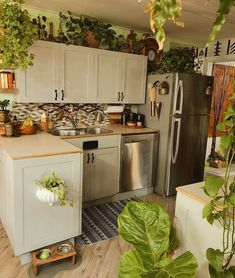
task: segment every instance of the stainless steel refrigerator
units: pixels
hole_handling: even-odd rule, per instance
[[[159,129],[160,133],[158,159],[156,174],[156,184],[154,191],[162,195],[168,196],[176,194],[176,187],[202,181],[203,180],[206,148],[208,133],[209,116],[211,107],[213,77],[198,75],[200,74],[183,74],[173,73],[175,74],[149,75],[147,83],[148,92],[146,95],[146,105],[139,105],[139,112],[145,114],[147,127]]]

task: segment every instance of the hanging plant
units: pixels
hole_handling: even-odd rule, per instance
[[[34,41],[37,37],[37,28],[33,24],[30,19],[29,13],[26,9],[22,10],[21,4],[25,1],[23,0],[4,0],[0,2],[0,69],[18,69],[16,68],[26,69],[30,65],[32,65],[33,55],[28,52],[28,48],[32,45]]]
[[[159,45],[159,50],[161,50],[163,46],[165,39],[165,35],[164,26],[167,20],[171,21],[179,26],[183,27],[184,25],[182,18],[181,9],[182,0],[150,0],[149,1],[144,11],[150,15],[150,26],[153,33],[156,33],[156,39]],[[213,41],[225,22],[226,17],[229,13],[232,7],[235,3],[235,0],[220,0],[219,8],[216,13],[216,18],[214,22],[212,30],[210,34],[207,42],[207,46]],[[138,0],[139,3],[143,0]]]

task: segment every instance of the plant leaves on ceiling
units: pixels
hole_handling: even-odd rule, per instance
[[[182,1],[180,0],[149,0],[149,1],[144,11],[150,15],[150,26],[153,33],[156,33],[156,39],[159,45],[159,50],[161,50],[166,37],[164,28],[163,28],[167,20],[171,21],[179,26],[184,27],[184,23],[182,19],[181,7]],[[213,41],[225,22],[226,18],[226,15],[228,15],[232,7],[235,3],[235,0],[220,0],[219,7],[216,13],[216,18],[213,24],[213,27],[207,42],[207,46]],[[138,0],[139,4],[142,0]]]

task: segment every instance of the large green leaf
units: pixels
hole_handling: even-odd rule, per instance
[[[208,176],[206,182],[205,181],[204,191],[208,196],[212,198],[216,196],[218,193],[220,189],[223,185],[224,183],[224,179],[220,177],[212,176]]]
[[[217,271],[216,272],[216,268],[215,270],[212,265],[209,264],[209,269],[210,277],[213,278],[233,278],[235,277],[231,269],[231,267],[229,270]]]
[[[176,235],[176,231],[174,227],[172,225],[171,227],[169,240],[169,244],[168,253],[169,254],[173,253],[176,248],[178,248],[179,244],[179,242]]]
[[[148,270],[153,269],[162,258],[163,254],[165,254],[168,250],[169,245],[170,227],[171,227],[169,215],[157,204],[149,204],[141,202],[129,202],[121,213],[118,218],[118,229],[120,237],[127,242],[132,244],[135,248],[138,255],[142,262],[144,268]]]
[[[224,253],[217,249],[208,248],[206,254],[207,260],[208,258],[209,263],[215,270],[219,272],[222,271],[223,264],[224,260]]]
[[[155,278],[192,278],[196,274],[196,270],[198,266],[197,262],[194,256],[190,252],[186,252],[170,263],[168,265],[158,272]]]
[[[143,265],[141,260],[138,255],[138,254],[135,249],[134,249],[124,253],[121,258],[118,277],[121,278],[155,278],[157,271],[157,269],[146,270]]]

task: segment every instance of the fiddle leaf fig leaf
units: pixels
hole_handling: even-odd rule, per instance
[[[217,130],[222,131],[226,131],[226,127],[225,123],[220,123],[216,126]]]
[[[155,277],[156,278],[183,278],[181,277],[187,278],[191,278],[195,276],[198,265],[196,260],[194,256],[193,256],[191,252],[187,252],[180,256],[176,259],[171,262],[161,270],[159,271]]]
[[[224,260],[224,253],[217,249],[208,248],[206,254],[206,256],[208,260],[210,265],[217,271],[222,271],[223,264]]]
[[[203,187],[204,191],[209,197],[214,198],[218,193],[220,189],[224,184],[225,180],[223,178],[214,176],[208,176],[206,182],[205,181],[205,186]]]
[[[228,148],[230,144],[230,136],[226,135],[225,135],[221,137],[220,140],[220,145],[222,149],[228,149]]]
[[[121,238],[127,242],[132,244],[135,248],[138,255],[141,259],[143,263],[143,267],[148,270],[153,268],[161,259],[162,255],[167,252],[169,245],[170,227],[171,227],[169,215],[158,205],[132,201],[127,204],[118,218],[118,231]]]

